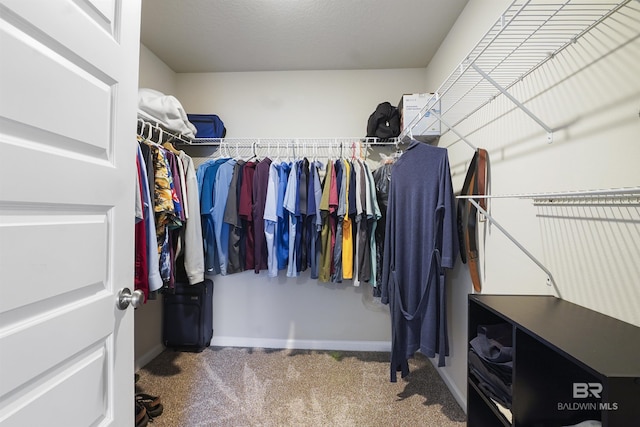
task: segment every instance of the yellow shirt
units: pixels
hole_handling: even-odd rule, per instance
[[[351,164],[347,161],[343,159],[343,180],[346,180],[345,202],[346,210],[342,225],[343,229],[342,234],[342,261],[343,279],[353,279],[353,243],[352,224],[349,215],[349,192],[350,180]]]

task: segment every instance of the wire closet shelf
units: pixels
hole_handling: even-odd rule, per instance
[[[442,136],[450,131],[457,137],[448,147],[462,141],[475,151],[477,147],[457,129],[459,125],[502,94],[519,109],[545,130],[549,144],[553,141],[553,129],[510,93],[509,89],[584,36],[592,34],[597,38],[600,34],[598,28],[607,28],[606,42],[597,48],[612,52],[640,38],[640,0],[615,1],[611,0],[592,1],[578,0],[515,0],[498,20],[440,86],[415,118],[407,124],[399,136],[400,140],[412,135],[412,131],[419,122],[428,127],[438,120],[442,125]],[[640,187],[614,189],[496,196],[457,196],[466,199],[477,208],[479,213],[498,229],[547,274],[547,284],[553,287],[559,297],[560,292],[550,271],[530,252],[486,211],[477,202],[482,198],[512,198],[531,199],[535,205],[608,205],[613,204],[638,206],[640,201]]]
[[[242,153],[261,157],[265,156],[291,158],[305,157],[320,158],[354,158],[367,159],[372,147],[387,147],[392,146],[399,150],[399,142],[398,138],[381,139],[372,137],[326,137],[324,138],[227,138],[193,139],[189,146],[194,147],[205,147],[209,146],[218,147],[221,153],[230,156],[234,155],[238,156]]]
[[[475,146],[455,128],[498,96],[503,95],[513,102],[517,107],[540,125],[547,132],[547,142],[552,142],[554,130],[508,92],[510,88],[579,39],[605,21],[626,30],[616,32],[615,40],[608,40],[613,46],[608,49],[613,50],[640,37],[640,2],[636,0],[615,1],[611,0],[588,1],[582,0],[515,0],[500,18],[434,93],[421,111],[405,128],[399,136],[400,140],[411,135],[412,130],[420,121],[427,120],[427,125],[437,120],[444,124],[442,135],[450,131],[459,138],[453,143],[462,141],[475,150]]]

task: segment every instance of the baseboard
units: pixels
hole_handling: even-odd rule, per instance
[[[331,340],[306,340],[284,339],[272,339],[245,337],[234,337],[214,336],[211,343],[212,346],[229,347],[266,348],[290,349],[323,350],[360,351],[383,351],[387,352],[391,350],[391,343],[388,341],[353,341]]]
[[[438,368],[437,363],[437,359],[430,359],[436,370],[448,388],[452,395],[466,414],[467,408],[466,394],[461,392],[461,391],[451,377],[446,369]]]
[[[135,371],[137,371],[153,360],[157,356],[164,351],[164,346],[160,343],[135,360]]]

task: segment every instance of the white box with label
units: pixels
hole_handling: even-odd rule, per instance
[[[405,123],[408,126],[416,116],[429,104],[430,108],[412,129],[411,135],[441,135],[441,123],[432,112],[434,112],[439,115],[441,113],[440,100],[436,94],[430,93],[421,93],[419,94],[407,94],[403,95],[398,106],[398,109],[401,116],[401,131],[404,130]]]

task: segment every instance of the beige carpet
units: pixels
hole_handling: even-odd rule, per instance
[[[144,392],[161,396],[165,412],[150,423],[150,427],[243,426],[433,426],[441,427],[465,425],[466,416],[444,384],[430,361],[419,353],[410,362],[411,375],[394,383],[389,382],[389,353],[365,352],[279,350],[211,347],[200,353],[184,353],[167,350],[139,371],[140,378],[136,384],[136,392]]]

